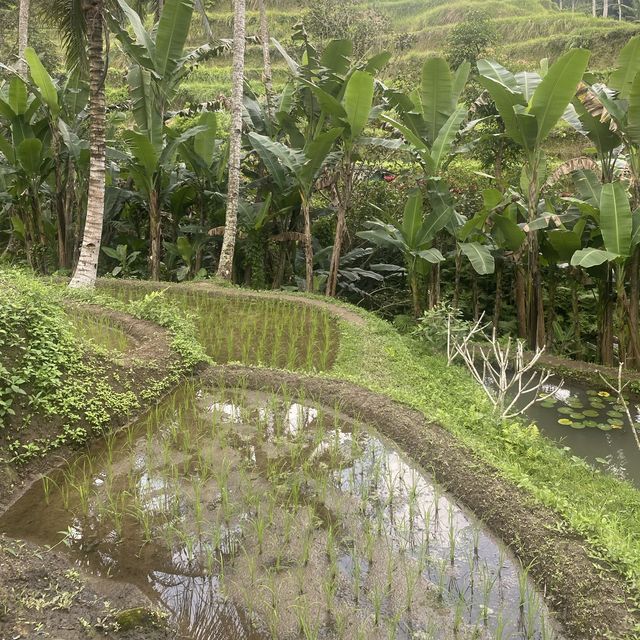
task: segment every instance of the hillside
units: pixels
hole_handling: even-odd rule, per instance
[[[583,46],[592,49],[592,70],[605,70],[611,65],[617,53],[630,37],[640,32],[640,24],[593,17],[580,13],[562,12],[549,2],[542,0],[368,0],[358,5],[361,11],[371,10],[380,15],[388,26],[388,31],[377,39],[377,47],[394,52],[390,74],[403,74],[414,69],[428,54],[443,53],[452,30],[474,12],[481,12],[488,16],[497,36],[497,44],[490,52],[491,56],[510,67],[523,69],[536,66],[541,58],[558,56],[570,46]],[[182,89],[182,102],[209,100],[226,89],[229,80],[230,59],[225,57],[211,62],[194,72]],[[272,37],[289,44],[293,28],[304,16],[307,10],[292,0],[281,0],[269,12]],[[232,25],[230,2],[217,2],[206,11],[215,38],[229,37]],[[262,53],[256,45],[247,50],[247,78],[258,91],[261,87]],[[247,34],[259,33],[259,11],[250,8],[247,15]],[[287,71],[276,55],[273,61],[276,85],[285,81]],[[195,46],[205,37],[199,19],[195,19],[192,39]]]

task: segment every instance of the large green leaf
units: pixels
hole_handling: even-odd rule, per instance
[[[450,109],[455,109],[465,88],[469,77],[471,67],[470,62],[466,61],[458,67],[454,73],[453,78],[451,102]]]
[[[589,138],[595,145],[600,155],[603,155],[619,146],[620,142],[618,135],[611,130],[608,123],[603,123],[600,119],[590,114],[581,101],[575,98],[573,104],[575,108],[582,126]]]
[[[494,214],[492,218],[499,234],[498,240],[500,245],[511,251],[516,251],[521,248],[526,239],[526,233],[512,220],[508,216],[500,214]]]
[[[157,65],[153,42],[150,50],[144,43],[140,43],[137,38],[133,38],[126,25],[112,12],[107,10],[105,13],[110,30],[117,37],[124,52],[135,62],[153,73],[156,78],[158,78]],[[117,0],[123,15],[128,18],[128,12],[135,13],[124,0]]]
[[[8,102],[11,108],[16,115],[22,115],[26,112],[28,104],[28,92],[25,83],[19,77],[13,77],[9,83]]]
[[[304,79],[300,79],[300,83],[309,87],[318,101],[323,112],[327,115],[332,117],[340,122],[348,123],[348,118],[347,113],[340,101],[320,87]]]
[[[419,233],[423,223],[423,200],[421,191],[415,188],[410,194],[405,206],[401,230],[407,244],[410,248],[415,249],[418,243]]]
[[[579,235],[573,231],[561,230],[551,230],[546,235],[551,245],[557,254],[558,260],[568,262],[576,252],[580,250],[581,246],[581,239]]]
[[[602,234],[606,250],[621,256],[626,256],[630,254],[632,231],[633,225],[629,200],[624,185],[618,182],[603,185],[600,202],[600,221]]]
[[[627,133],[632,142],[640,146],[640,72],[638,72],[632,84],[629,96],[629,102],[627,116],[627,120],[628,124],[627,129]]]
[[[298,174],[300,181],[305,192],[309,192],[318,173],[324,164],[336,141],[343,132],[343,128],[333,128],[321,134],[306,144],[304,151],[307,161]]]
[[[435,174],[435,166],[428,147],[425,141],[422,139],[408,127],[394,119],[388,116],[382,115],[381,119],[390,124],[400,132],[407,142],[412,146],[414,150],[420,157],[426,169],[427,173],[431,174]]]
[[[52,79],[37,55],[34,49],[30,48],[25,49],[24,55],[29,67],[31,76],[39,91],[42,101],[46,104],[54,118],[58,115],[60,108],[57,91]]]
[[[163,143],[163,123],[161,114],[158,110],[159,99],[157,95],[157,88],[149,71],[137,65],[133,65],[128,74],[128,80],[132,102],[132,111],[138,130],[146,135],[159,156]]]
[[[428,248],[414,253],[416,256],[430,263],[435,264],[445,261],[445,259],[441,252],[437,249],[433,248]]]
[[[490,61],[485,59],[481,59],[477,61],[477,66],[480,76],[491,79],[492,81],[502,85],[506,88],[515,93],[519,92],[520,90],[518,83],[514,75],[501,65],[494,61]]]
[[[215,143],[217,128],[217,117],[215,112],[203,112],[200,117],[198,123],[199,126],[205,127],[205,131],[198,133],[194,138],[194,151],[202,160],[206,167],[210,167],[214,158],[216,147]]]
[[[16,158],[26,173],[32,176],[39,175],[41,166],[43,146],[42,142],[36,138],[29,138],[22,141],[16,148]]]
[[[262,161],[274,182],[280,190],[286,189],[287,183],[287,169],[285,164],[281,159],[288,150],[282,143],[272,140],[267,136],[265,136],[252,132],[248,136],[249,141],[256,152]]]
[[[587,67],[590,54],[589,50],[577,49],[571,49],[557,60],[551,67],[536,90],[530,102],[529,113],[535,116],[537,124],[537,143],[540,144],[548,135],[562,116],[574,95]]]
[[[349,59],[353,52],[353,41],[344,39],[342,40],[332,40],[326,46],[320,60],[321,65],[337,75],[345,75],[349,69],[350,64]]]
[[[443,162],[450,152],[452,144],[460,129],[460,127],[467,115],[467,110],[466,106],[459,106],[451,115],[443,125],[439,131],[432,148],[431,156],[433,160],[434,168],[434,172],[437,172]]]
[[[422,110],[429,140],[433,143],[444,124],[448,119],[452,112],[453,78],[449,66],[443,58],[428,58],[423,67],[421,86],[421,96]]]
[[[472,266],[477,273],[481,275],[485,275],[493,273],[495,270],[495,261],[493,256],[487,246],[474,242],[468,243],[460,243],[460,249],[469,260]]]
[[[374,91],[374,77],[367,73],[362,71],[355,71],[346,85],[343,104],[351,130],[351,138],[355,139],[360,136],[368,121],[372,106]]]
[[[597,175],[591,169],[580,169],[572,173],[574,184],[581,197],[592,206],[599,207],[602,188],[602,185]]]
[[[635,78],[640,71],[640,36],[633,36],[627,43],[620,52],[617,62],[616,69],[611,75],[609,79],[609,86],[619,91],[620,97],[624,99],[628,97],[631,91],[632,85]]]
[[[161,77],[167,81],[172,73],[177,67],[179,62],[182,57],[186,41],[189,33],[194,6],[193,0],[165,0],[159,23],[157,27],[156,42],[157,71]]]
[[[144,175],[147,188],[149,188],[152,182],[154,174],[158,167],[159,159],[159,154],[147,136],[141,133],[128,130],[122,134],[132,154],[138,163],[144,170]]]
[[[481,76],[479,81],[489,92],[503,121],[507,134],[518,144],[526,150],[532,150],[537,136],[537,129],[535,119],[521,112],[516,113],[516,108],[526,106],[526,101],[521,93],[512,91],[503,84],[496,81],[489,77]]]
[[[578,266],[587,269],[600,265],[608,261],[613,261],[619,256],[614,253],[590,247],[575,252],[571,260],[571,266]]]

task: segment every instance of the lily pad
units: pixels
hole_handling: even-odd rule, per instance
[[[599,391],[597,395],[601,397],[606,398],[610,397],[611,394],[609,392],[605,391]]]
[[[608,431],[612,430],[613,426],[607,423],[603,423],[598,426],[599,429],[603,431]]]
[[[575,412],[574,411],[572,408],[568,407],[561,407],[557,410],[558,412],[559,413],[569,415]]]
[[[586,417],[597,417],[599,416],[599,412],[592,409],[586,409],[588,410],[584,410],[583,412]]]
[[[547,408],[552,408],[554,407],[556,403],[554,402],[550,402],[547,400],[540,402],[540,406]]]
[[[585,418],[585,414],[584,413],[576,412],[570,414],[570,418],[574,420],[582,420]]]
[[[596,402],[594,401],[593,403],[592,401],[590,406],[594,409],[599,409],[601,410],[606,408],[606,404],[605,404],[601,402]]]
[[[558,421],[559,424],[566,426],[571,426],[573,423],[573,421],[567,418],[560,418]]]
[[[574,429],[584,429],[586,426],[584,422],[580,421],[574,421],[570,426]]]
[[[588,421],[584,421],[583,423],[586,427],[595,428],[599,427],[600,423],[596,421],[590,420],[586,420]]]
[[[590,396],[596,396],[598,395],[598,391],[593,389],[590,389],[586,391],[586,394]]]
[[[619,411],[612,410],[607,412],[607,416],[611,418],[620,418],[624,417],[624,413],[623,413]]]

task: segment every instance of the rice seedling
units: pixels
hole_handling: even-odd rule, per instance
[[[374,624],[377,628],[381,621],[383,603],[385,599],[386,593],[390,590],[378,582],[377,582],[372,586],[370,597],[372,603],[374,616]]]

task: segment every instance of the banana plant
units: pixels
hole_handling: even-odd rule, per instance
[[[127,79],[132,100],[132,111],[136,128],[126,132],[124,136],[134,160],[131,169],[137,184],[147,196],[149,209],[150,273],[152,279],[159,280],[162,242],[161,213],[162,187],[165,170],[173,159],[177,147],[198,132],[194,127],[185,135],[173,140],[164,123],[167,109],[181,82],[195,65],[207,57],[227,48],[226,43],[216,47],[206,44],[186,54],[185,47],[190,28],[194,7],[193,0],[166,0],[163,4],[158,24],[150,31],[146,29],[140,16],[123,0],[117,0],[120,10],[119,16],[112,12],[108,14],[110,26],[131,63]]]
[[[524,74],[513,74],[497,63],[485,60],[478,60],[479,81],[489,92],[503,121],[506,134],[523,149],[525,157],[521,180],[522,189],[527,198],[528,226],[527,312],[529,341],[532,349],[545,345],[544,309],[539,258],[538,220],[541,206],[541,193],[546,180],[546,164],[543,149],[544,142],[557,123],[566,113],[586,70],[590,53],[584,49],[571,49],[550,66],[543,64],[540,75]]]
[[[637,331],[625,331],[625,323],[629,320],[631,313],[631,303],[626,290],[626,273],[636,249],[640,244],[640,208],[633,212],[625,183],[617,181],[599,186],[594,197],[598,197],[597,205],[592,201],[587,208],[582,208],[592,219],[595,228],[592,232],[590,245],[574,252],[570,265],[597,272],[600,267],[601,278],[605,280],[601,293],[601,306],[606,305],[606,301],[610,296],[606,288],[611,270],[614,276],[617,303],[616,314],[617,331],[620,341],[620,361],[628,359],[640,363],[640,346]],[[605,351],[600,353],[606,364],[612,364]],[[604,332],[608,335],[614,332]],[[592,244],[595,240],[596,246]]]
[[[379,110],[373,107],[375,82],[374,77],[389,61],[390,55],[384,52],[362,62],[352,62],[353,44],[347,40],[335,40],[327,44],[321,56],[311,45],[302,33],[304,48],[303,64],[299,64],[290,58],[281,46],[277,47],[287,62],[294,77],[293,91],[288,100],[297,99],[297,111],[280,117],[282,127],[287,134],[292,145],[300,150],[308,145],[315,145],[315,150],[309,154],[314,157],[318,148],[326,149],[326,156],[333,146],[338,159],[332,166],[330,187],[335,197],[337,221],[325,294],[336,296],[338,272],[346,228],[346,216],[352,202],[356,164],[359,148],[379,142],[366,137],[363,133],[369,121],[379,115]],[[310,237],[310,225],[308,213],[309,196],[305,193],[304,202],[306,236]],[[304,116],[306,124],[305,133],[298,129],[295,114]],[[311,285],[309,274],[311,268],[307,266],[307,286]],[[313,257],[308,251],[307,258],[308,265],[313,262]]]
[[[313,247],[311,229],[311,198],[314,185],[325,164],[334,144],[342,133],[342,128],[333,128],[305,142],[304,147],[300,150],[291,148],[280,142],[263,135],[253,132],[248,135],[249,142],[267,168],[276,186],[284,194],[293,187],[299,194],[304,221],[306,290],[313,291]]]
[[[365,223],[368,229],[357,233],[358,237],[367,240],[377,246],[396,249],[402,254],[407,271],[411,293],[413,310],[416,318],[421,316],[424,309],[424,302],[422,292],[424,288],[422,284],[431,264],[437,264],[444,261],[444,257],[438,249],[433,247],[433,242],[437,233],[441,228],[441,222],[437,213],[433,212],[423,216],[423,196],[420,190],[416,189],[410,194],[405,207],[401,226],[383,222],[377,219]]]
[[[4,122],[9,139],[0,134],[0,152],[4,158],[4,179],[7,185],[7,192],[12,199],[13,214],[12,219],[14,231],[23,239],[29,264],[35,271],[46,272],[47,230],[46,210],[43,206],[43,190],[46,186],[48,178],[54,169],[55,164],[51,148],[51,131],[47,117],[40,116],[41,104],[39,97],[30,92],[25,82],[15,75],[9,82],[7,91],[0,94],[0,117]]]

